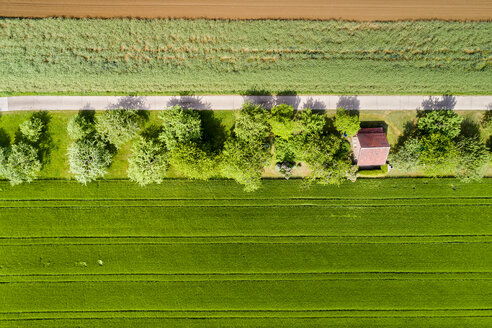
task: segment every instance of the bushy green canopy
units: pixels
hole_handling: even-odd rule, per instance
[[[270,161],[270,154],[268,150],[263,144],[257,143],[249,143],[233,138],[226,141],[222,155],[220,167],[222,175],[225,177],[230,178],[243,185],[245,191],[253,191],[257,189],[261,186],[261,177],[264,167]]]
[[[137,141],[134,143],[131,156],[129,158],[128,175],[129,179],[136,182],[142,186],[152,183],[156,183],[158,184],[162,182],[168,167],[168,155],[163,145],[155,140],[139,137]]]
[[[68,157],[71,173],[74,174],[76,180],[81,183],[86,184],[99,178],[104,176],[112,162],[112,155],[106,143],[100,140],[94,139],[82,139],[74,142],[68,149]]]
[[[464,138],[458,142],[457,146],[459,155],[456,171],[456,176],[462,180],[463,182],[476,181],[480,180],[485,174],[490,163],[491,155],[485,144],[477,137],[473,137],[469,138]]]
[[[44,128],[45,130],[45,125],[43,121],[39,118],[33,116],[28,120],[22,123],[19,127],[19,129],[24,138],[30,142],[34,143],[38,142],[43,133]]]
[[[350,148],[349,144],[345,141],[334,135],[310,135],[299,143],[299,147],[298,154],[299,158],[307,164],[311,170],[310,175],[305,179],[308,183],[331,184],[339,184],[346,179],[355,180],[355,168],[352,164],[349,156]]]
[[[463,117],[451,110],[433,110],[423,114],[418,120],[417,126],[422,135],[441,134],[448,137],[452,139],[456,137],[460,134]]]
[[[271,130],[274,135],[284,139],[288,139],[296,130],[297,126],[294,120],[294,109],[291,105],[281,104],[280,105],[274,106],[271,110],[271,115],[269,121],[271,128]]]
[[[140,118],[136,109],[111,109],[104,112],[98,119],[96,125],[96,129],[102,139],[103,140],[112,144],[116,147],[119,148],[139,133],[140,129]]]
[[[435,177],[436,176],[442,176],[454,174],[457,162],[458,155],[455,144],[452,141],[448,136],[437,133],[421,138],[422,148],[420,158],[420,162],[426,175]]]
[[[11,185],[17,185],[24,182],[32,182],[38,176],[42,166],[41,162],[39,161],[38,154],[35,148],[31,145],[22,142],[13,145],[9,148],[0,148],[0,176],[2,176],[9,181]]]
[[[422,150],[422,146],[421,141],[417,138],[413,137],[406,140],[404,144],[397,151],[393,152],[389,155],[389,162],[395,167],[404,172],[410,172],[420,167],[420,157]]]
[[[245,103],[242,108],[238,113],[236,117],[236,121],[234,129],[234,133],[238,139],[244,142],[262,142],[270,134],[269,113],[264,108],[259,105],[255,105],[251,103]]]
[[[168,150],[172,150],[180,143],[186,143],[191,141],[195,141],[201,138],[202,131],[201,130],[201,120],[199,115],[196,111],[190,110],[186,110],[177,105],[169,109],[161,112],[159,116],[163,122],[163,130],[160,135],[159,138],[166,146]]]
[[[176,171],[189,178],[195,179],[206,180],[216,175],[217,171],[216,162],[212,156],[208,154],[203,150],[199,148],[197,144],[192,142],[179,144],[171,151],[170,162],[173,167]]]
[[[325,123],[325,119],[324,115],[313,112],[310,108],[305,110],[299,111],[295,114],[295,119],[297,127],[297,132],[303,134],[322,134]]]
[[[351,112],[342,108],[338,108],[335,117],[334,125],[338,131],[342,134],[347,134],[348,138],[353,136],[356,135],[360,128],[360,122],[358,116]]]
[[[85,138],[89,136],[95,132],[95,123],[93,115],[86,114],[82,113],[78,113],[78,114],[72,117],[69,121],[67,127],[67,131],[70,137],[74,140],[79,140]]]

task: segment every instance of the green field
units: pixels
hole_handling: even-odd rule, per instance
[[[491,81],[490,36],[492,32],[492,22],[454,22],[432,21],[399,22],[287,21],[161,20],[8,19],[3,17],[0,21],[0,76],[0,94],[188,94],[269,93],[393,94],[489,94]]]
[[[0,181],[0,327],[157,327],[303,327],[322,326],[349,327],[488,327],[492,322],[492,256],[492,201],[492,181],[485,179],[482,183],[461,184],[453,179],[388,179],[366,180],[334,186],[316,186],[302,190],[300,180],[266,180],[262,189],[254,193],[244,193],[241,186],[226,180],[199,182],[178,179],[142,188],[123,180],[106,180],[84,186],[68,180],[47,180],[16,187]]]

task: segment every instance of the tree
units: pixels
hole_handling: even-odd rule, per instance
[[[282,138],[287,139],[295,132],[297,127],[293,119],[294,117],[294,110],[293,106],[288,105],[284,104],[279,104],[281,105],[275,106],[271,109],[271,115],[269,121],[271,128],[273,134]]]
[[[424,170],[425,174],[433,177],[447,175],[451,175],[455,173],[457,161],[457,153],[456,148],[450,137],[440,134],[432,134],[422,138],[422,150],[420,158],[420,162]]]
[[[298,111],[295,116],[295,119],[297,127],[297,132],[304,134],[322,134],[325,123],[325,119],[323,115],[315,113],[313,113],[311,109],[307,109],[303,111]]]
[[[309,183],[332,184],[339,184],[346,179],[355,180],[355,170],[351,162],[349,155],[349,146],[347,149],[347,143],[338,137],[332,135],[328,136],[311,135],[302,142],[299,152],[300,159],[305,162],[311,170],[310,175],[305,179]]]
[[[19,127],[20,131],[25,139],[32,143],[34,143],[38,142],[43,133],[43,131],[45,128],[44,122],[39,118],[37,117],[31,117],[30,119],[23,122]]]
[[[334,125],[336,128],[342,135],[345,134],[349,137],[356,135],[360,128],[360,123],[359,118],[343,108],[338,108],[335,116]]]
[[[79,113],[71,118],[68,123],[67,130],[70,137],[74,140],[79,140],[85,138],[89,136],[95,132],[95,123],[93,115],[89,114],[90,112],[86,113]]]
[[[129,179],[143,186],[152,183],[160,184],[162,182],[168,167],[168,156],[163,145],[151,139],[147,139],[140,137],[134,144],[132,150],[132,154],[129,158],[128,175]]]
[[[417,126],[422,135],[441,134],[448,137],[452,139],[458,136],[461,130],[461,124],[464,118],[451,110],[431,110],[433,111],[426,112],[422,117],[418,118]]]
[[[223,176],[229,178],[233,179],[244,186],[244,190],[249,192],[258,189],[261,185],[261,176],[265,165],[269,162],[270,154],[265,145],[258,143],[249,143],[233,138],[226,141],[222,155],[220,168]]]
[[[22,142],[17,144],[12,145],[10,149],[6,148],[0,148],[0,174],[9,181],[12,186],[25,182],[32,182],[39,175],[42,165],[38,157],[38,154],[35,148],[31,145]]]
[[[201,120],[199,114],[192,110],[186,110],[177,105],[169,109],[161,112],[159,116],[163,122],[163,130],[160,135],[159,138],[166,146],[168,150],[172,150],[180,143],[186,143],[192,141],[196,141],[200,139],[202,134],[201,127]]]
[[[171,165],[175,168],[175,170],[187,177],[194,179],[207,180],[215,175],[217,170],[214,159],[204,151],[198,147],[197,143],[189,142],[187,143],[180,144],[173,149],[171,153],[170,160]]]
[[[120,148],[120,147],[138,134],[140,130],[140,119],[137,110],[131,109],[112,109],[104,112],[102,116],[97,120],[96,129],[103,141],[113,144],[116,148]]]
[[[81,183],[85,184],[105,175],[109,166],[111,165],[112,159],[112,155],[105,142],[97,139],[82,139],[74,142],[68,149],[68,156],[71,174],[74,174],[76,180]]]
[[[389,158],[389,162],[396,168],[404,172],[410,172],[416,170],[420,165],[420,156],[422,149],[422,144],[418,138],[411,138],[406,140],[404,144],[395,152],[390,154]]]
[[[457,146],[459,155],[456,172],[456,176],[463,182],[477,181],[481,179],[485,174],[490,162],[490,153],[484,143],[480,141],[478,137],[474,137],[470,138],[464,138],[458,142]]]
[[[270,126],[268,120],[269,116],[267,111],[260,106],[248,102],[243,105],[241,110],[237,113],[234,131],[238,139],[244,142],[263,142],[265,138],[269,136],[270,130]]]

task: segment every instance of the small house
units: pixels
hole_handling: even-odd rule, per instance
[[[386,135],[383,130],[383,128],[361,128],[358,132],[356,136],[354,136],[352,142],[354,157],[355,161],[359,167],[367,168],[385,165],[386,163],[390,148]]]

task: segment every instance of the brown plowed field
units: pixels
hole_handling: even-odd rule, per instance
[[[291,19],[333,19],[360,20],[396,20],[419,19],[474,20],[492,20],[492,0],[0,0],[0,16],[19,17],[39,17],[56,16],[79,17],[106,17],[175,18],[219,18],[242,19],[278,18]]]

